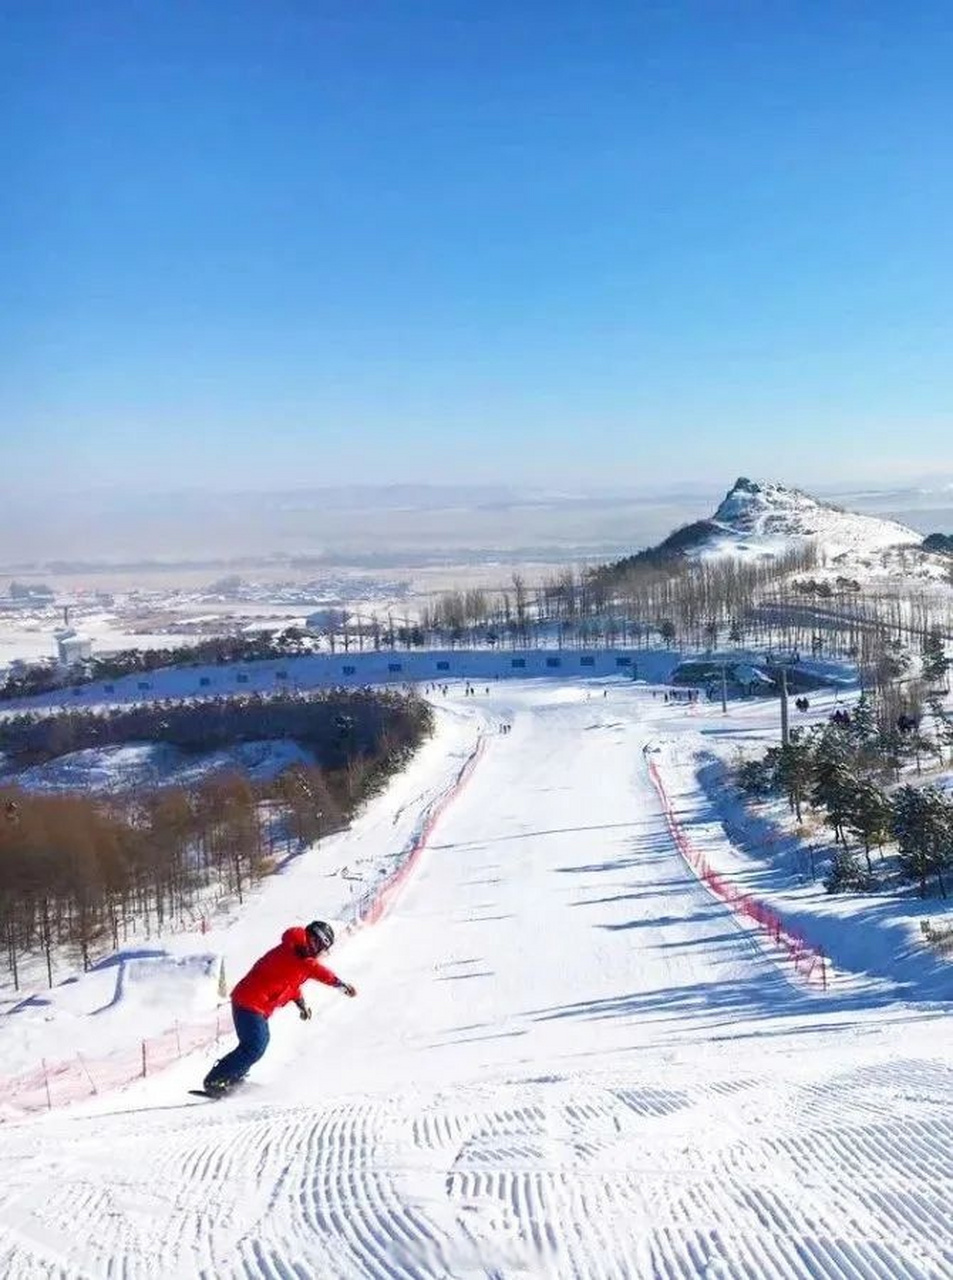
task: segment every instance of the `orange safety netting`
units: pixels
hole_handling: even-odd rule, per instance
[[[45,1061],[29,1072],[0,1081],[0,1121],[35,1111],[48,1110],[116,1089],[164,1069],[186,1055],[216,1046],[222,1035],[231,1032],[231,1019],[226,1005],[199,1023],[179,1023],[157,1036],[144,1039],[137,1046],[97,1058],[77,1054],[72,1058],[51,1063]],[[425,810],[419,825],[391,871],[357,900],[351,909],[352,917],[344,931],[347,936],[382,919],[415,867],[442,813],[463,788],[483,751],[484,741],[482,737],[459,771],[450,787]]]
[[[670,833],[686,862],[710,891],[735,913],[753,922],[759,931],[792,961],[796,971],[809,983],[817,981],[826,992],[829,984],[828,964],[823,950],[809,943],[799,933],[787,926],[780,915],[761,901],[742,891],[726,877],[712,868],[705,857],[695,848],[678,820],[654,760],[648,763],[649,774],[661,801]]]

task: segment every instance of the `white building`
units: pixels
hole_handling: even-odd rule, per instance
[[[351,615],[344,609],[332,607],[326,607],[309,614],[305,621],[305,628],[313,634],[320,634],[332,631],[342,631],[347,624]]]
[[[90,637],[82,635],[72,628],[62,627],[53,632],[57,647],[57,660],[61,666],[70,667],[91,657],[92,641]]]

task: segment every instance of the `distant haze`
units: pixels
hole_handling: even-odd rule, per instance
[[[123,563],[157,560],[186,563],[296,557],[312,558],[335,565],[367,562],[379,567],[417,562],[477,560],[503,553],[520,558],[590,559],[611,557],[660,538],[675,524],[707,512],[720,496],[719,489],[693,493],[684,489],[653,493],[545,491],[497,486],[395,486],[387,487],[342,487],[291,492],[234,494],[181,492],[146,497],[109,493],[7,503],[0,513],[0,568],[39,567],[57,561]]]
[[[282,492],[222,494],[194,490],[144,496],[112,491],[45,499],[11,499],[0,506],[0,572],[37,572],[154,562],[198,568],[233,563],[278,567],[293,557],[315,562],[315,566],[364,566],[376,568],[485,562],[497,558],[575,562],[612,559],[655,543],[680,524],[710,515],[736,477],[728,472],[710,485],[686,485],[650,490],[549,490],[512,486],[352,486]],[[851,509],[897,519],[922,532],[953,529],[953,491],[947,486],[813,492]]]

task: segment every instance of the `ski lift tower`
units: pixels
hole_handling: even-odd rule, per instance
[[[774,660],[769,657],[766,665],[771,674],[779,680],[780,686],[780,719],[781,741],[782,747],[788,746],[790,740],[787,675],[791,662]]]
[[[787,676],[790,663],[775,660],[770,663],[769,668],[778,680],[780,685],[780,720],[781,742],[782,747],[786,747],[789,743],[790,738],[789,723],[788,692]]]

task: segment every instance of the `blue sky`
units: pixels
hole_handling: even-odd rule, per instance
[[[266,486],[429,481],[642,484],[750,474],[803,484],[953,471],[953,9],[947,4],[805,2],[629,3],[264,0],[7,0],[0,43],[3,194],[0,212],[0,488]]]

